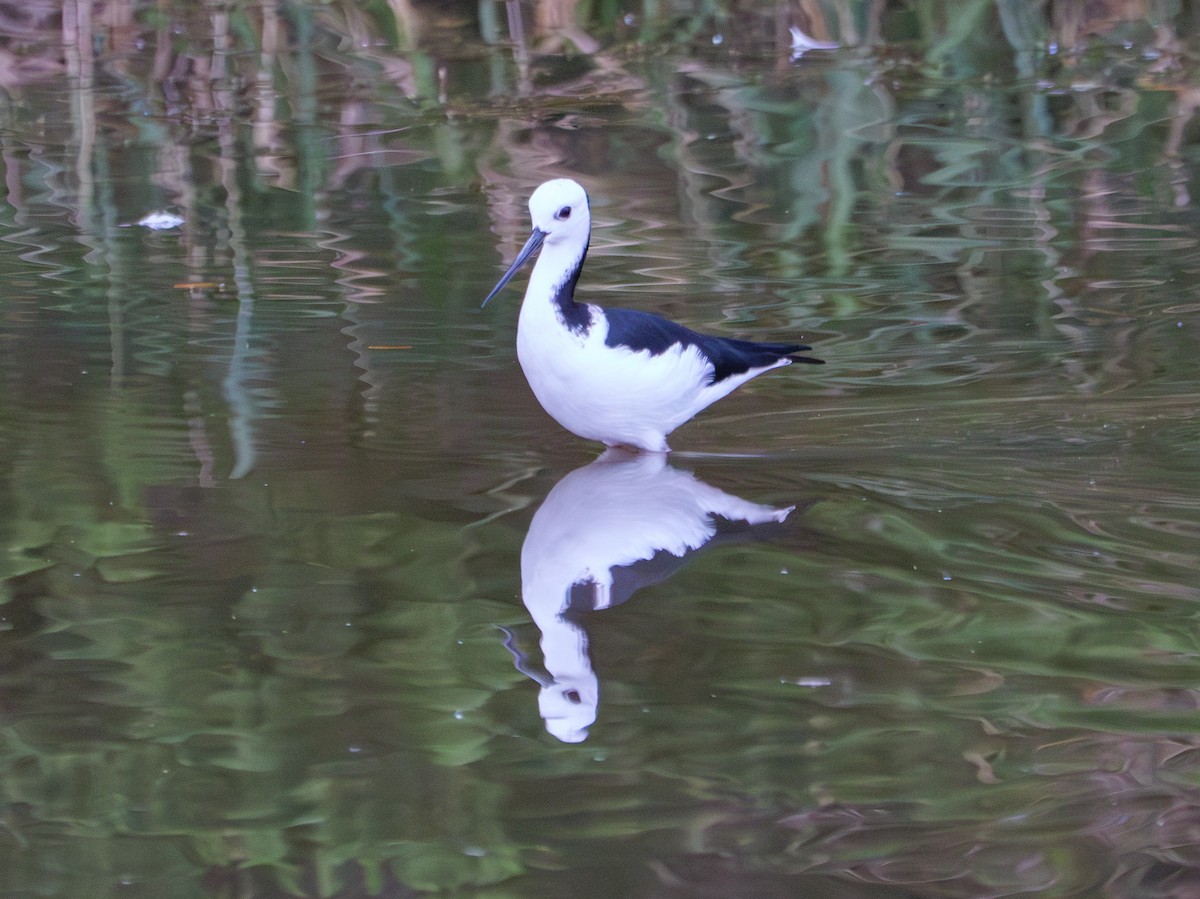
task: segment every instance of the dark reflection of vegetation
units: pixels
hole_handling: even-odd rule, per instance
[[[417,360],[442,359],[465,338],[457,316],[481,286],[430,220],[464,223],[493,240],[465,200],[482,184],[496,232],[509,241],[523,228],[522,197],[548,172],[583,173],[646,221],[670,219],[636,190],[670,158],[678,205],[723,272],[752,263],[779,326],[837,321],[844,346],[869,336],[878,352],[913,343],[908,384],[944,385],[985,373],[1033,327],[1054,349],[1022,383],[1092,385],[1150,355],[1191,357],[1192,346],[1125,326],[1114,294],[1081,306],[1079,284],[1106,274],[1109,253],[1156,210],[1165,210],[1142,264],[1159,279],[1184,278],[1181,222],[1194,194],[1195,14],[1189,4],[796,0],[792,2],[134,2],[6,4],[0,58],[1,263],[4,275],[0,406],[4,635],[0,864],[13,895],[474,894],[524,874],[568,867],[527,825],[537,815],[560,821],[566,844],[599,835],[653,845],[664,896],[734,882],[765,870],[884,884],[926,878],[945,896],[1042,889],[1054,878],[1091,884],[1087,855],[1056,860],[1007,826],[1030,805],[1030,789],[991,791],[978,812],[975,791],[1007,763],[999,736],[953,731],[948,757],[968,758],[977,777],[950,801],[910,814],[915,782],[938,777],[937,759],[885,758],[908,775],[883,802],[873,781],[827,796],[820,742],[876,771],[907,719],[881,698],[874,729],[840,729],[835,709],[817,715],[810,744],[791,721],[763,716],[754,725],[793,753],[710,778],[718,748],[675,746],[688,717],[663,728],[607,807],[572,814],[570,789],[595,776],[596,756],[546,753],[495,710],[518,680],[490,628],[517,615],[466,561],[495,538],[429,511],[440,467],[416,462],[406,491],[361,448],[377,432],[447,451],[474,442],[452,379],[428,376],[411,408],[439,424],[435,435],[379,414],[387,356],[368,350],[371,304],[381,297],[439,297],[419,313],[396,312]],[[1135,686],[1088,698],[1085,712],[996,693],[994,718],[1057,729],[1054,757],[1091,822],[1126,811],[1140,826],[1139,859],[1159,877],[1190,842],[1194,803],[1109,805],[1111,795],[1140,788],[1163,756],[1194,781],[1194,710],[1183,687],[1155,690],[1133,651],[1092,657],[1080,680],[1116,664]],[[1076,736],[1113,704],[1170,711],[1173,735]],[[945,297],[916,311],[863,285],[865,253],[913,292]],[[647,236],[636,293],[673,281],[681,254]],[[898,557],[932,552],[898,512],[875,523]],[[312,450],[323,479],[290,468],[286,450],[310,433],[337,434]],[[1034,652],[1014,676],[1034,694],[1063,643]],[[980,846],[1001,844],[1029,862],[1015,869],[961,863]],[[961,358],[955,343],[979,327],[996,329],[995,357]],[[325,267],[316,283],[279,282],[275,269],[296,258]],[[1045,558],[1009,580],[1057,585],[1066,561]],[[844,47],[826,59],[794,52],[791,28]],[[161,235],[133,225],[156,209],[178,213],[181,228]],[[1191,632],[1175,634],[1156,650],[1183,659],[1195,651]],[[941,709],[956,723],[976,721],[949,687]],[[295,312],[338,321],[325,332],[296,327]],[[896,666],[921,679],[918,651],[899,648]],[[730,665],[728,690],[749,690],[750,671]],[[630,117],[645,123],[622,145],[610,134]],[[793,287],[801,276],[824,286],[821,304]],[[1006,307],[973,303],[987,287],[1006,296]],[[1103,536],[1071,551],[1117,554]],[[747,247],[735,226],[750,222],[763,240]],[[853,639],[900,639],[862,624]],[[566,787],[551,798],[532,770]],[[529,777],[527,796],[497,768]],[[854,365],[841,365],[840,387],[856,385]],[[729,719],[711,731],[739,733],[745,722]]]

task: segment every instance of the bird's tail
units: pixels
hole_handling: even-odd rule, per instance
[[[824,364],[825,360],[807,356],[794,355],[793,352],[808,351],[813,348],[806,346],[797,346],[792,353],[791,351],[787,356],[791,361],[796,363],[817,364]]]
[[[752,343],[746,342],[746,345],[780,358],[787,358],[794,363],[819,364],[824,364],[824,360],[796,354],[812,350],[812,346],[783,343]]]

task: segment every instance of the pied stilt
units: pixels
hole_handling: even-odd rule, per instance
[[[531,275],[520,312],[517,339],[517,355],[532,390],[544,409],[566,429],[586,439],[653,452],[670,452],[665,437],[709,405],[763,372],[794,362],[821,364],[821,360],[796,354],[812,348],[790,343],[759,343],[701,334],[661,317],[634,309],[602,307],[574,301],[574,290],[586,258],[590,237],[590,213],[586,191],[572,179],[556,179],[541,184],[529,199],[532,235],[482,305],[491,300],[536,252],[541,251]]]

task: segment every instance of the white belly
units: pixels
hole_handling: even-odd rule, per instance
[[[528,382],[543,408],[563,427],[580,436],[613,445],[627,445],[655,452],[667,452],[666,435],[758,372],[728,378],[716,385],[707,385],[712,367],[694,346],[672,348],[658,355],[605,345],[606,326],[595,309],[594,322],[586,335],[579,335],[564,327],[550,309],[530,310],[527,302],[522,308],[517,337],[517,353]]]

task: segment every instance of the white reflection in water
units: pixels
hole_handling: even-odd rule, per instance
[[[518,667],[542,683],[537,704],[548,731],[561,741],[575,743],[587,739],[587,728],[595,721],[599,699],[599,682],[589,660],[587,635],[576,613],[605,609],[625,601],[640,587],[665,579],[680,566],[688,555],[709,543],[718,532],[718,521],[750,526],[782,522],[795,507],[776,508],[743,500],[702,482],[694,474],[668,466],[665,454],[633,454],[611,449],[590,464],[568,474],[551,491],[534,516],[523,545],[521,563],[523,600],[540,632],[543,661],[549,677],[532,675],[518,655]]]

